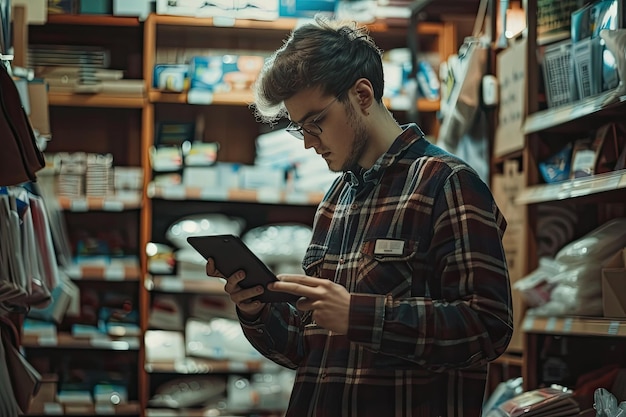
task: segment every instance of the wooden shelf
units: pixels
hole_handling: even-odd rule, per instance
[[[26,415],[31,416],[65,415],[66,416],[98,416],[109,415],[113,416],[128,415],[140,415],[140,406],[138,402],[129,402],[115,405],[109,403],[95,404],[74,404],[52,403],[45,403],[40,407],[31,407]]]
[[[29,348],[51,348],[74,349],[95,349],[117,351],[135,351],[139,349],[141,340],[137,337],[130,337],[112,338],[105,335],[101,335],[90,337],[75,337],[68,333],[60,333],[54,336],[24,335],[22,339],[22,346]]]
[[[561,128],[565,125],[576,122],[584,121],[587,117],[601,118],[605,112],[609,116],[615,111],[619,109],[623,115],[623,104],[626,100],[626,95],[619,96],[610,104],[606,105],[602,105],[615,91],[608,91],[601,94],[572,103],[565,105],[540,111],[529,115],[524,122],[523,129],[524,134],[529,134]]]
[[[138,281],[141,275],[139,261],[137,258],[132,257],[120,259],[113,258],[109,261],[103,261],[99,260],[94,262],[84,261],[78,264],[74,264],[64,269],[65,273],[73,280],[86,280],[109,281]]]
[[[137,17],[116,16],[108,15],[73,14],[60,13],[62,14],[48,14],[47,19],[47,24],[72,25],[97,26],[122,26],[139,27],[141,23]]]
[[[626,169],[567,181],[550,184],[545,184],[530,186],[523,190],[517,197],[515,202],[522,205],[563,200],[582,197],[626,188]]]
[[[307,205],[316,205],[323,199],[323,193],[302,193],[290,192],[283,190],[258,190],[236,189],[224,189],[177,186],[162,186],[151,183],[148,187],[147,191],[149,198],[158,198],[168,200],[189,200],[212,201],[226,201],[268,204]]]
[[[61,208],[68,211],[75,212],[101,211],[118,212],[129,210],[138,209],[142,207],[142,196],[138,191],[137,195],[130,198],[114,196],[106,197],[86,197],[74,198],[62,196],[58,197],[58,201]]]
[[[135,108],[139,109],[143,108],[147,101],[146,97],[140,96],[124,96],[101,93],[85,94],[53,92],[48,93],[49,104],[55,106],[82,107],[125,108]]]
[[[204,408],[178,409],[156,408],[146,408],[145,413],[145,417],[198,417],[217,416],[215,407],[210,406]],[[254,409],[244,410],[238,409],[229,414],[229,410],[220,410],[223,416],[271,416],[269,417],[284,415],[285,410],[265,409]]]
[[[179,16],[152,14],[148,18],[158,25],[165,25],[191,27],[195,26],[200,27],[220,27],[239,28],[264,29],[282,31],[288,31],[296,27],[299,19],[282,18],[271,21],[258,20],[238,19],[215,19],[211,17]],[[221,22],[229,22],[226,24]]]
[[[151,14],[149,18],[158,25],[180,26],[187,27],[207,27],[245,29],[260,29],[287,32],[293,29],[305,19],[289,18],[281,18],[274,20],[228,19],[215,19],[211,17],[179,16]],[[407,25],[394,25],[394,20],[378,19],[376,21],[366,24],[370,32],[385,32],[391,29],[398,27],[405,29]],[[441,30],[438,25],[425,23],[420,25],[420,32],[426,34],[439,34]]]
[[[530,315],[526,315],[523,324],[523,331],[527,333],[554,334],[576,336],[593,336],[616,337],[626,337],[626,319],[616,319],[597,317],[582,317],[578,316],[564,317],[547,317]]]
[[[215,360],[190,357],[183,358],[185,359],[172,362],[163,362],[145,363],[145,372],[152,373],[200,374],[225,373],[234,373],[238,372],[243,373],[271,371],[275,371],[281,369],[281,367],[266,360],[260,361],[249,361]]]
[[[222,105],[247,106],[253,102],[253,95],[251,91],[235,91],[227,93],[217,93],[212,95],[212,101],[203,104]],[[151,90],[149,93],[149,101],[155,103],[169,103],[188,104],[188,96],[187,92],[180,93]]]
[[[206,279],[196,280],[185,279],[178,276],[151,276],[146,278],[145,282],[145,286],[148,291],[164,292],[171,293],[179,293],[202,294],[226,296],[227,294],[224,290],[224,282],[217,278],[206,277]]]
[[[212,101],[205,104],[220,105],[248,106],[254,102],[253,92],[249,91],[235,91],[226,93],[217,93],[212,96]],[[154,90],[149,91],[149,101],[155,103],[167,103],[188,104],[187,92],[178,93]],[[391,110],[406,111],[409,107],[406,97],[385,98],[383,100],[386,106]],[[431,100],[420,98],[417,103],[418,110],[424,112],[435,112],[440,110],[440,100]]]

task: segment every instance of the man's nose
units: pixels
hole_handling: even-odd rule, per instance
[[[303,132],[304,137],[303,140],[305,149],[308,149],[314,147],[318,142],[319,144],[319,137],[310,134],[306,132]]]

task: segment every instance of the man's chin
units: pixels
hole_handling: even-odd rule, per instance
[[[330,171],[336,173],[344,172],[343,171],[341,166],[338,166],[330,161],[326,160],[326,162]]]

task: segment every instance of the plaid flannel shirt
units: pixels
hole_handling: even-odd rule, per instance
[[[480,416],[487,374],[487,364],[505,351],[511,336],[513,325],[510,286],[501,240],[507,224],[496,205],[488,188],[472,169],[457,158],[429,143],[416,125],[408,125],[378,162],[360,175],[349,171],[335,181],[320,204],[315,216],[312,240],[302,264],[307,275],[329,279],[346,287],[351,294],[349,329],[346,335],[338,335],[316,325],[308,312],[300,312],[288,303],[267,305],[255,322],[242,321],[242,327],[248,339],[262,354],[280,364],[297,370],[287,416],[294,417],[473,417]]]

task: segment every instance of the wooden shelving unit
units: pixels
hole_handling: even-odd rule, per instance
[[[528,26],[526,40],[526,113],[523,125],[524,150],[499,158],[498,163],[508,160],[519,162],[524,176],[525,187],[515,198],[515,203],[527,218],[524,234],[520,240],[526,242],[519,250],[525,253],[525,271],[530,274],[539,264],[539,240],[542,232],[539,228],[542,210],[551,207],[566,208],[577,212],[578,220],[572,224],[574,240],[614,218],[623,216],[626,212],[626,171],[622,169],[554,183],[544,183],[537,165],[562,146],[593,131],[610,122],[622,122],[626,104],[624,96],[617,96],[611,91],[558,107],[548,108],[541,103],[541,75],[538,47],[552,41],[537,38],[537,2],[525,2]],[[521,365],[525,391],[554,383],[562,384],[574,389],[577,379],[586,373],[613,362],[625,368],[626,360],[621,353],[626,342],[626,322],[619,318],[615,319],[598,317],[564,316],[553,317],[534,314],[529,310],[521,325],[523,333],[523,357]],[[587,397],[583,403],[593,400]],[[557,369],[549,368],[554,363]]]

